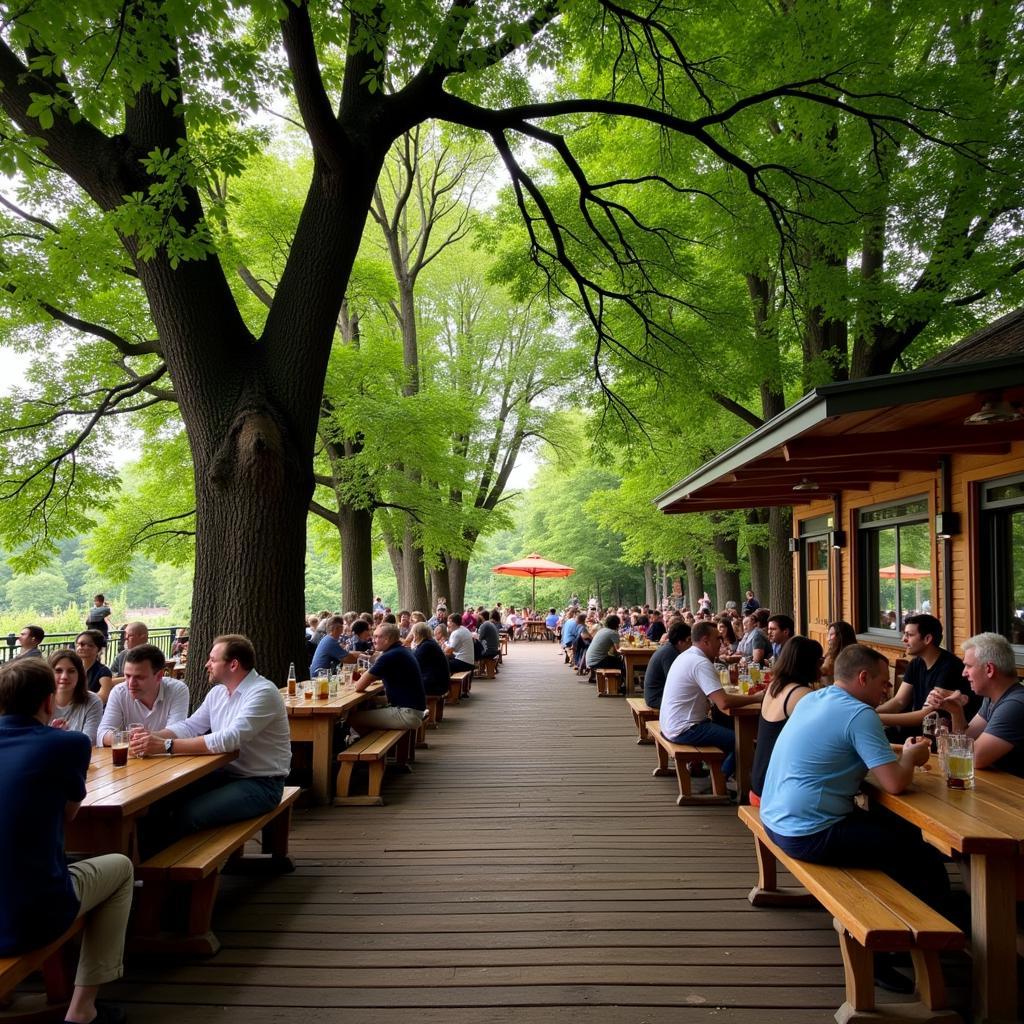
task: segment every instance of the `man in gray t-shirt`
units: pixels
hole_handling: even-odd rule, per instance
[[[605,619],[604,627],[597,631],[586,651],[586,664],[588,669],[616,669],[624,672],[622,660],[618,654],[619,629],[620,621],[618,615],[612,614]]]

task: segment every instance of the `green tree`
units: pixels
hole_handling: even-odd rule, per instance
[[[494,4],[411,2],[398,9],[369,0],[336,7],[295,0],[205,0],[67,3],[40,0],[4,8],[0,45],[1,170],[22,175],[32,237],[8,254],[20,267],[47,251],[45,274],[7,270],[8,300],[91,333],[117,380],[68,391],[72,398],[54,409],[30,394],[8,432],[17,439],[60,422],[49,443],[8,456],[8,496],[33,509],[18,543],[88,526],[87,505],[66,500],[89,466],[91,501],[100,501],[113,487],[112,474],[87,455],[97,427],[148,402],[175,397],[189,439],[195,493],[196,571],[192,610],[198,647],[225,627],[258,636],[262,665],[274,675],[301,652],[305,515],[314,488],[313,459],[324,381],[338,318],[380,172],[393,141],[419,124],[438,119],[487,135],[512,179],[536,252],[573,290],[604,345],[615,341],[613,307],[621,302],[640,315],[651,343],[672,341],[653,313],[662,291],[635,258],[628,212],[609,199],[613,190],[587,176],[568,139],[581,124],[622,121],[701,144],[708,160],[724,162],[744,176],[786,236],[785,201],[773,192],[804,182],[766,153],[751,153],[735,134],[746,120],[783,102],[819,109],[896,144],[919,137],[909,113],[943,124],[941,115],[894,95],[859,100],[858,70],[824,66],[751,95],[727,80],[725,67],[691,64],[680,42],[705,26],[688,10],[672,10],[670,22],[658,21],[660,5],[591,0],[566,7],[558,0]],[[257,328],[248,323],[216,244],[225,209],[224,180],[238,173],[262,140],[244,124],[248,111],[269,103],[278,89],[293,97],[313,155],[310,183],[271,305]],[[121,302],[120,330],[73,313],[90,284],[85,260],[57,307],[44,289],[59,247],[66,267],[76,262],[78,237],[90,242]],[[558,188],[524,166],[520,141],[542,148],[572,168],[584,231],[568,232],[548,198]],[[560,63],[623,75],[610,95],[606,77],[582,93],[533,103],[526,73]],[[608,252],[607,273],[588,277],[586,249]],[[47,209],[69,210],[55,233],[38,223]],[[155,330],[140,330],[130,311],[146,309]],[[653,54],[654,77],[634,54]],[[61,522],[44,510],[65,503]]]
[[[42,571],[35,574],[15,576],[6,583],[5,590],[7,605],[13,609],[50,613],[66,604],[70,597],[67,584],[64,577],[53,571]]]

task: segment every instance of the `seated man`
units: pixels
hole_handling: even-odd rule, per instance
[[[624,666],[618,650],[620,620],[618,615],[612,613],[606,617],[603,627],[597,631],[586,650],[585,659],[586,667],[593,670],[602,669],[615,669],[624,673]]]
[[[760,818],[774,841],[791,856],[816,863],[881,869],[941,913],[949,899],[949,883],[940,852],[923,840],[919,830],[874,804],[869,811],[858,810],[853,801],[868,770],[872,771],[878,785],[891,794],[901,793],[912,781],[915,766],[927,762],[930,746],[922,736],[909,738],[898,756],[891,747],[875,709],[889,685],[889,661],[877,651],[857,643],[845,647],[836,658],[834,685],[813,692],[798,701],[772,752],[761,799]]]
[[[650,613],[650,623],[646,633],[647,637],[651,642],[656,644],[661,642],[667,630],[661,611],[655,610]]]
[[[497,625],[493,618],[499,613],[485,610],[480,613],[481,620],[478,630],[478,636],[483,648],[482,659],[496,661],[500,653],[500,637]]]
[[[1019,682],[1013,648],[1003,636],[995,633],[981,633],[964,642],[964,675],[973,691],[982,701],[979,711],[967,722],[964,707],[966,701],[964,695],[956,690],[933,688],[928,697],[928,709],[940,709],[950,713],[953,732],[965,733],[974,739],[975,765],[977,769],[993,768],[1024,778],[1024,687]]]
[[[716,622],[702,620],[692,627],[690,648],[675,658],[668,670],[660,707],[659,722],[662,733],[670,742],[698,746],[714,746],[728,754],[723,763],[723,773],[728,777],[732,774],[735,760],[735,738],[733,730],[708,719],[709,701],[721,710],[760,702],[761,695],[735,695],[725,693],[718,675],[713,666],[722,643]]]
[[[585,613],[578,613],[571,616],[567,616],[561,632],[561,644],[563,648],[571,652],[573,650],[576,640],[583,628],[586,621],[586,617]]]
[[[650,708],[660,708],[667,675],[671,666],[678,656],[689,648],[691,643],[691,627],[679,619],[669,627],[666,642],[662,643],[651,657],[644,674],[644,701]]]
[[[974,698],[964,677],[964,663],[949,651],[940,647],[943,635],[942,624],[931,614],[920,614],[907,617],[902,638],[906,653],[911,659],[901,683],[893,698],[880,705],[877,710],[884,726],[897,731],[897,735],[890,731],[890,738],[896,740],[909,735],[921,735],[923,719],[936,708],[927,706],[927,697],[935,686],[944,691],[959,691],[970,702],[969,717],[977,711],[980,701]]]
[[[758,626],[756,619],[753,614],[743,617],[742,624],[744,632],[737,644],[734,659],[738,661],[742,659],[755,664],[762,664],[771,648],[767,636]]]
[[[771,648],[771,656],[774,658],[778,657],[783,646],[794,635],[795,627],[793,619],[787,615],[779,613],[771,615],[768,620],[767,633]]]
[[[468,628],[462,625],[462,617],[457,613],[452,613],[449,617],[449,630],[448,643],[444,650],[448,658],[451,673],[466,671],[473,671],[475,667],[475,651],[472,634]]]
[[[370,653],[373,649],[373,630],[369,622],[364,619],[356,619],[351,625],[351,640],[348,646],[350,656],[345,659],[349,662],[353,662],[357,659],[351,655],[362,653]]]
[[[545,619],[545,626],[550,639],[555,640],[557,637],[557,633],[559,626],[560,618],[555,608],[551,607]]]
[[[54,712],[56,686],[53,672],[43,659],[14,660],[0,667],[0,772],[4,781],[0,797],[0,957],[16,955],[39,948],[59,937],[77,917],[86,917],[74,991],[65,1019],[78,1024],[124,1020],[123,1012],[114,1007],[96,1008],[98,986],[121,977],[126,928],[133,895],[132,861],[120,854],[101,855],[68,866],[64,851],[64,821],[73,819],[86,792],[86,774],[90,758],[90,743],[84,733],[48,728]]]
[[[19,658],[32,657],[43,657],[42,652],[38,649],[45,637],[45,632],[41,627],[34,625],[26,625],[18,635],[19,652],[15,657]]]
[[[425,622],[416,622],[411,629],[412,652],[419,666],[425,694],[437,696],[447,694],[449,690],[450,676],[448,661],[440,644],[432,635],[429,625]]]
[[[310,671],[312,676],[321,671],[333,672],[336,667],[348,658],[348,652],[341,646],[340,639],[346,622],[342,616],[333,616],[327,620],[326,629],[326,634],[317,646],[310,665]]]
[[[417,729],[422,724],[426,705],[424,686],[418,663],[415,655],[401,644],[397,625],[382,622],[375,628],[373,636],[376,649],[380,652],[371,670],[361,673],[355,684],[356,691],[360,693],[378,679],[382,681],[387,702],[385,706],[355,709],[349,716],[348,723],[360,736],[376,729]]]
[[[125,624],[123,635],[124,649],[116,655],[111,665],[111,672],[113,676],[125,676],[124,666],[127,653],[132,649],[140,645],[148,644],[149,638],[147,625],[139,620]]]
[[[229,634],[215,637],[206,666],[213,685],[199,709],[191,716],[154,732],[138,731],[131,738],[132,754],[215,754],[238,750],[238,758],[157,805],[152,814],[146,837],[155,849],[191,832],[260,815],[278,806],[291,762],[290,731],[284,702],[276,684],[255,672],[255,652],[250,641],[243,635]]]
[[[170,723],[182,721],[188,717],[189,693],[186,683],[163,677],[165,661],[162,651],[154,645],[144,644],[135,646],[125,652],[124,681],[114,686],[109,695],[97,733],[97,746],[111,746],[113,731],[127,730],[131,726],[137,724],[152,733],[164,728]]]

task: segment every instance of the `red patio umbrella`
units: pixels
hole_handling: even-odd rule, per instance
[[[495,567],[492,573],[523,577],[533,577],[533,589],[532,606],[535,611],[536,601],[536,577],[550,578],[566,577],[575,573],[576,569],[545,559],[537,553],[532,553],[525,558]]]

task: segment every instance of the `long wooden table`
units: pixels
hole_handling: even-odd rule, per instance
[[[748,803],[755,743],[760,719],[760,703],[739,707],[727,707],[722,713],[733,719],[736,740],[735,747],[735,775],[739,803]]]
[[[67,849],[76,853],[122,853],[139,863],[137,835],[138,822],[153,804],[231,762],[237,757],[237,752],[205,755],[163,755],[129,759],[125,767],[113,767],[110,748],[96,748],[87,775],[87,793],[75,818],[65,826],[65,844]]]
[[[909,789],[895,796],[874,785],[870,773],[865,781],[873,800],[921,829],[925,838],[947,855],[955,851],[969,861],[971,908],[971,947],[974,982],[974,1022],[1016,1024],[1018,1017],[1017,969],[1016,882],[1024,854],[1024,779],[993,771],[977,771],[975,791],[948,790],[937,758],[932,756],[926,770],[918,770]]]
[[[288,716],[292,742],[308,742],[312,744],[312,792],[316,804],[325,804],[329,803],[333,764],[332,757],[332,739],[335,726],[353,709],[382,692],[383,685],[378,681],[372,684],[364,691],[356,693],[353,683],[343,687],[335,698],[326,700],[307,699],[302,696],[288,697],[286,688],[281,690]]]
[[[528,640],[540,639],[542,640],[547,638],[548,630],[544,620],[542,619],[531,619],[526,621],[526,635]]]
[[[635,693],[634,679],[636,669],[645,668],[657,648],[656,646],[639,647],[630,645],[622,645],[618,649],[624,663],[625,676],[624,680],[627,696]]]

